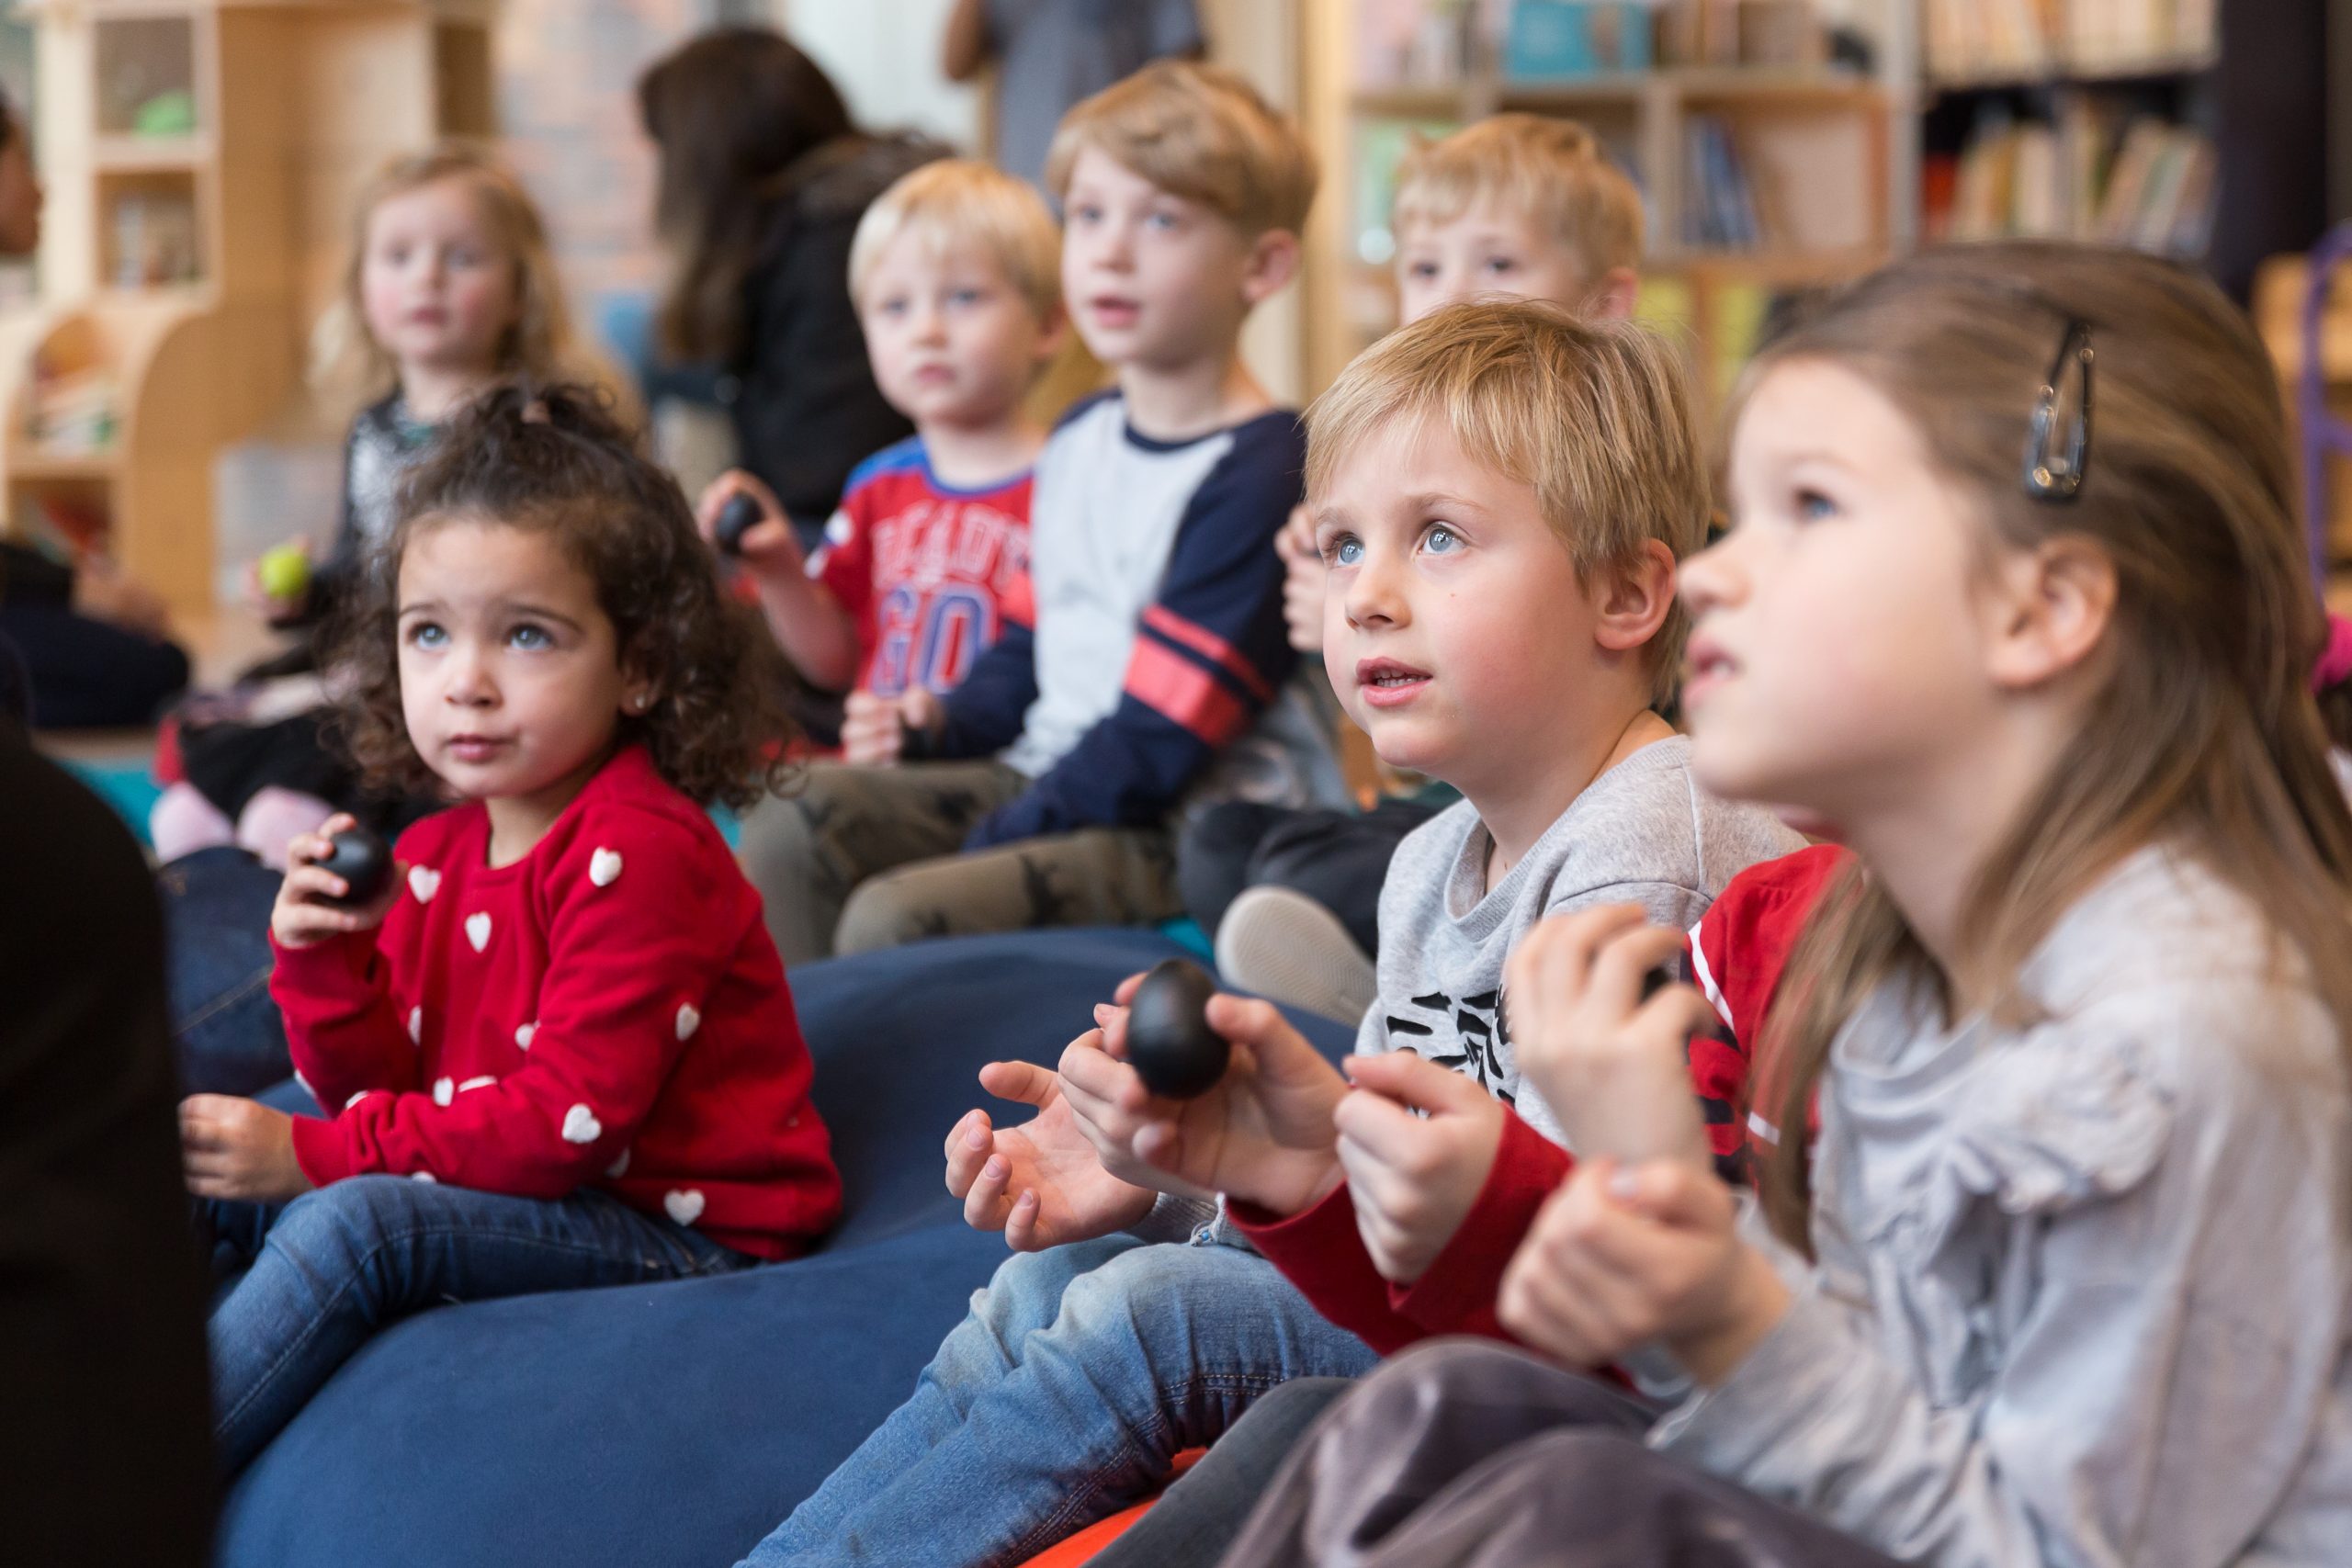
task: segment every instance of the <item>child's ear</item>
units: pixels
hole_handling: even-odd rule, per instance
[[[1657,636],[1675,605],[1677,588],[1677,563],[1670,548],[1660,540],[1645,541],[1639,559],[1627,569],[1598,574],[1593,603],[1596,618],[1596,642],[1611,652],[1630,652],[1645,645]]]
[[[1057,302],[1046,314],[1041,323],[1035,361],[1041,367],[1048,366],[1061,354],[1070,335],[1070,318],[1065,307]]]
[[[2080,667],[2094,657],[2112,623],[2118,592],[2116,568],[2109,554],[2087,538],[2061,536],[2030,551],[2013,551],[1999,566],[1988,592],[1988,672],[1996,685],[2016,692],[2041,686]]]
[[[1267,231],[1251,243],[1242,284],[1244,300],[1252,308],[1280,290],[1295,275],[1300,263],[1301,248],[1298,235],[1280,229]]]
[[[1632,320],[1638,304],[1640,283],[1639,275],[1632,268],[1620,266],[1607,271],[1588,295],[1586,314],[1594,321]]]

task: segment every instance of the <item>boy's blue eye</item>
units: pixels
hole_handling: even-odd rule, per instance
[[[1460,536],[1442,524],[1431,527],[1424,539],[1424,547],[1432,554],[1455,553],[1462,542]]]
[[[1794,512],[1801,521],[1818,521],[1835,514],[1837,505],[1818,491],[1804,490],[1797,492],[1794,501]]]
[[[961,288],[950,293],[950,303],[959,307],[968,308],[983,302],[986,297],[985,291],[976,288]]]
[[[1439,269],[1436,264],[1429,261],[1418,261],[1409,265],[1407,276],[1418,281],[1428,281],[1435,278],[1438,275]]]
[[[1352,536],[1341,536],[1331,544],[1328,551],[1329,559],[1334,566],[1355,566],[1363,559],[1363,548],[1361,541]]]
[[[1488,257],[1485,264],[1487,270],[1490,273],[1499,275],[1510,273],[1516,269],[1517,264],[1513,258],[1501,256]]]
[[[1162,231],[1171,231],[1180,227],[1180,220],[1173,214],[1161,212],[1151,214],[1148,220],[1152,226]]]

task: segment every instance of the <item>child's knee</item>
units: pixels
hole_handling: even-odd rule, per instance
[[[967,1385],[999,1377],[1019,1364],[1027,1337],[1054,1325],[1069,1286],[1125,1247],[1144,1245],[1127,1237],[1112,1237],[1008,1257],[987,1285],[973,1293],[967,1317],[944,1343],[929,1371],[933,1382],[949,1386]]]
[[[953,901],[945,881],[928,862],[912,866],[874,875],[858,884],[843,906],[834,937],[834,953],[843,954],[886,949],[951,933]]]
[[[266,1244],[314,1267],[331,1267],[338,1258],[356,1267],[402,1230],[402,1219],[413,1211],[421,1184],[401,1177],[371,1174],[345,1179],[303,1194],[288,1203],[270,1228]]]

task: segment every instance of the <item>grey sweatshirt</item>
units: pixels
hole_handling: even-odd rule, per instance
[[[1546,1137],[1565,1143],[1557,1118],[1522,1082],[1512,1049],[1501,987],[1506,959],[1528,929],[1544,918],[1600,904],[1638,904],[1652,920],[1684,931],[1696,924],[1726,884],[1748,865],[1802,849],[1804,840],[1758,807],[1728,805],[1704,793],[1689,772],[1689,739],[1677,736],[1645,746],[1595,779],[1494,888],[1486,886],[1492,839],[1469,801],[1459,802],[1412,832],[1397,847],[1382,886],[1376,998],[1359,1029],[1359,1055],[1406,1048],[1475,1077]],[[1135,1233],[1158,1240],[1201,1235],[1216,1208],[1206,1201],[1164,1196]],[[1220,1224],[1213,1235],[1238,1243],[1238,1232]]]
[[[1532,925],[1545,918],[1606,903],[1640,905],[1653,922],[1685,931],[1695,925],[1727,883],[1748,865],[1802,849],[1804,840],[1759,808],[1724,803],[1704,793],[1689,772],[1690,741],[1678,736],[1645,746],[1598,777],[1492,889],[1486,884],[1492,838],[1468,801],[1458,803],[1406,838],[1391,863],[1379,904],[1378,998],[1360,1026],[1359,1055],[1407,1048],[1467,1075],[1516,1108],[1521,1118],[1554,1142],[1566,1142],[1556,1116],[1521,1079],[1512,1047],[1502,986],[1505,960]]]
[[[2186,856],[2151,849],[2125,862],[2061,920],[2020,976],[2041,1021],[2008,1029],[1980,1016],[1946,1028],[1934,1000],[1891,987],[1869,998],[1836,1042],[1819,1102],[1812,1267],[1749,1226],[1798,1292],[1787,1318],[1719,1387],[1686,1401],[1651,1434],[1654,1445],[1827,1521],[1894,1557],[1939,1565],[2312,1568],[2352,1562],[2351,1166],[2346,1088],[2336,1032],[2291,950],[2270,942],[2260,911]]]

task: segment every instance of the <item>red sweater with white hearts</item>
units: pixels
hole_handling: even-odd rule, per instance
[[[314,1185],[368,1171],[399,1174],[514,1195],[555,1199],[589,1186],[765,1259],[797,1255],[838,1216],[841,1191],[825,1127],[808,1099],[813,1068],[759,901],[706,814],[660,776],[641,747],[609,761],[527,854],[506,867],[489,866],[489,816],[481,804],[464,805],[414,824],[397,846],[407,881],[379,929],[277,952],[271,990],[284,1014],[297,1076],[334,1117],[294,1120],[294,1153]]]

